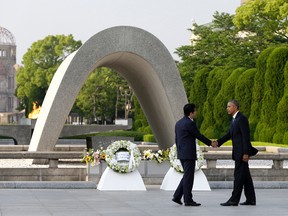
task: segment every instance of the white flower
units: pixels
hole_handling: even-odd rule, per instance
[[[143,153],[143,159],[146,160],[152,160],[153,156],[152,150],[150,149],[146,150],[144,150]]]
[[[137,145],[129,141],[125,140],[119,140],[121,141],[116,141],[111,144],[108,146],[106,152],[105,150],[106,156],[106,160],[108,167],[117,172],[124,173],[131,172],[137,169],[140,163],[141,159],[141,154]],[[121,149],[124,149],[128,151],[131,156],[129,160],[129,162],[121,162],[121,163],[116,160],[116,152]]]

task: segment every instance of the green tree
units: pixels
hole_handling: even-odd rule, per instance
[[[76,100],[76,107],[78,108],[85,118],[90,119],[90,123],[94,122],[98,124],[101,122],[107,121],[111,122],[120,113],[124,119],[125,101],[119,92],[119,86],[124,89],[128,88],[128,84],[126,80],[118,75],[116,72],[111,69],[102,67],[97,69],[91,73],[82,88]]]
[[[200,25],[194,24],[190,30],[193,35],[194,36],[190,46],[183,46],[177,49],[176,53],[178,54],[182,61],[178,65],[184,85],[186,91],[189,98],[195,74],[200,70],[207,67],[210,71],[219,66],[225,66],[231,68],[245,67],[248,68],[255,67],[256,59],[259,53],[259,50],[256,44],[248,38],[244,37],[239,33],[239,29],[234,25],[233,20],[234,15],[230,15],[226,13],[215,12],[212,23],[205,25]]]
[[[262,106],[260,121],[256,127],[256,131],[259,135],[259,140],[266,142],[272,142],[274,133],[275,133],[277,120],[277,105],[283,96],[284,92],[284,69],[286,62],[288,59],[288,47],[279,47],[274,49],[274,50],[270,55],[267,61],[267,66],[265,76],[264,96]]]
[[[288,120],[287,122],[288,116],[288,60],[285,65],[284,72],[284,84],[285,86],[284,91],[284,95],[278,104],[277,109],[277,117],[276,132],[273,137],[273,142],[277,143],[281,143],[288,144]]]
[[[193,85],[191,87],[191,91],[189,99],[190,102],[195,104],[197,108],[197,120],[196,122],[199,129],[204,118],[202,112],[204,103],[206,100],[208,89],[206,84],[208,75],[209,75],[209,69],[207,68],[203,68],[203,69],[198,71],[195,76],[193,81]]]
[[[215,98],[214,99],[214,105],[213,114],[215,121],[215,126],[220,134],[226,133],[229,127],[229,122],[231,118],[227,113],[226,109],[227,103],[229,100],[234,99],[235,93],[235,89],[236,83],[239,78],[241,75],[246,69],[244,68],[238,68],[234,70],[233,69],[227,70],[226,69],[227,77],[229,73],[231,75],[226,79],[224,79],[223,82],[222,86],[219,92]]]
[[[227,41],[231,41],[232,35],[234,31],[231,25],[233,25],[232,20],[232,16],[223,13],[223,14],[216,12],[214,16],[213,22],[209,25],[198,25],[195,23],[190,31],[195,36],[193,41],[191,41],[192,45],[188,46],[183,46],[178,48],[176,52],[182,61],[178,65],[183,82],[188,98],[190,97],[191,88],[193,81],[196,72],[204,68],[208,68],[210,70],[217,66],[223,66],[226,62],[225,60],[230,53],[227,53]]]
[[[257,60],[256,64],[256,68],[257,70],[254,79],[254,84],[252,94],[252,101],[251,110],[249,118],[250,128],[251,132],[251,136],[253,136],[252,140],[259,140],[259,134],[255,132],[256,128],[257,125],[260,120],[260,116],[262,107],[262,103],[264,95],[264,91],[265,75],[266,70],[267,60],[271,53],[275,48],[276,47],[270,47],[263,51],[262,51]]]
[[[133,130],[139,131],[140,132],[144,132],[150,134],[152,134],[153,133],[145,115],[143,111],[139,102],[135,96],[134,99],[134,115],[135,121],[133,125]]]
[[[243,112],[248,119],[249,119],[251,109],[252,97],[252,92],[254,84],[254,78],[257,71],[257,69],[255,68],[251,68],[242,73],[236,83],[235,90],[235,98],[239,101],[240,105],[240,109],[242,113]]]
[[[19,69],[17,76],[17,86],[16,95],[20,100],[21,104],[21,108],[25,108],[27,113],[31,112],[32,102],[38,102],[39,105],[41,105],[44,99],[46,92],[53,77],[56,71],[59,66],[67,56],[76,50],[81,46],[81,41],[75,41],[72,35],[64,36],[66,35],[58,35],[54,36],[48,36],[43,39],[33,43],[23,57],[22,63],[24,66]]]
[[[220,90],[223,82],[230,75],[226,71],[224,67],[217,67],[211,71],[207,79],[207,89],[208,87],[207,97],[205,102],[203,106],[203,116],[204,118],[200,129],[202,133],[211,138],[214,138],[219,136],[219,132],[215,125],[215,119],[213,115],[214,103],[214,99]]]
[[[250,38],[257,38],[258,43],[258,47],[267,47],[267,44],[276,43],[288,43],[288,18],[287,20],[288,12],[288,5],[287,0],[247,0],[245,4],[237,8],[235,16],[233,20],[235,24],[239,29],[244,31],[250,34]]]

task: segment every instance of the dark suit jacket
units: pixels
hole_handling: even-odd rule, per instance
[[[207,145],[211,145],[211,141],[200,133],[196,125],[196,123],[186,116],[185,116],[177,122],[175,126],[175,143],[176,141],[178,159],[186,159],[197,160],[196,149],[196,138],[198,139]]]
[[[223,137],[218,140],[217,140],[220,147],[222,144],[230,139],[232,139],[233,150],[232,151],[232,156],[233,160],[242,160],[244,154],[248,154],[250,156],[256,155],[258,151],[258,150],[251,145],[250,138],[250,132],[248,119],[240,112],[238,112],[234,121],[235,122],[231,122],[231,125],[229,131]]]

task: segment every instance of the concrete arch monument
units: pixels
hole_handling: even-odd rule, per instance
[[[101,31],[93,36],[76,51],[67,57],[59,67],[52,80],[43,103],[41,111],[36,123],[33,135],[30,142],[29,151],[49,151],[53,150],[67,117],[80,90],[91,71],[99,67],[106,67],[114,69],[126,79],[133,90],[139,101],[155,135],[160,148],[166,148],[172,146],[174,142],[174,127],[175,123],[183,114],[183,105],[187,103],[187,97],[178,70],[172,57],[166,47],[154,36],[148,32],[138,28],[126,26],[120,26],[111,28]]]

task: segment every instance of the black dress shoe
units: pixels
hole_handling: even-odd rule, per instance
[[[172,198],[172,201],[180,205],[184,204],[181,202],[182,201],[175,198]]]
[[[197,203],[193,201],[194,202],[189,203],[185,203],[185,206],[200,206],[202,204],[198,203]]]
[[[228,201],[224,203],[219,204],[222,206],[238,206],[238,203],[230,201]]]
[[[256,202],[252,202],[246,201],[239,204],[242,205],[248,205],[255,206],[256,204]]]

